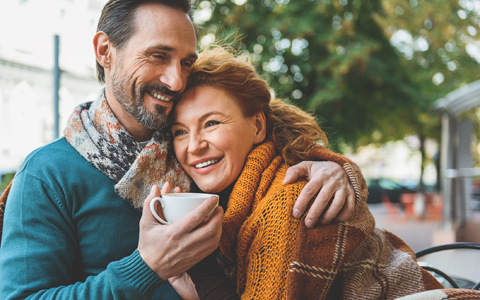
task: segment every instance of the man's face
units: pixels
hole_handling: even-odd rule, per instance
[[[167,117],[185,88],[192,65],[196,58],[196,39],[194,27],[187,15],[181,11],[157,4],[146,4],[139,7],[136,13],[136,19],[135,30],[130,38],[121,50],[116,49],[112,65],[110,81],[112,88],[113,95],[126,111],[130,114],[141,124],[149,129],[160,130],[168,125]]]

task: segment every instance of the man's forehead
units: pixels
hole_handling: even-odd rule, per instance
[[[137,40],[142,39],[144,44],[148,47],[161,47],[168,51],[182,50],[176,48],[181,48],[193,56],[193,53],[196,57],[196,32],[193,23],[188,15],[180,9],[171,8],[162,4],[154,3],[147,3],[138,7],[135,16],[135,29],[133,35]],[[169,47],[171,49],[165,49]]]

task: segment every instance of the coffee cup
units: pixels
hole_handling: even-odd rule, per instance
[[[167,225],[172,223],[180,219],[190,212],[196,208],[209,197],[213,196],[217,197],[217,207],[218,205],[218,195],[213,194],[199,193],[168,193],[163,195],[160,197],[155,197],[150,203],[150,209],[155,218],[161,223]],[[155,203],[159,201],[163,211],[163,214],[166,220],[162,219],[157,213],[155,207]],[[212,214],[215,208],[209,213],[208,217]]]

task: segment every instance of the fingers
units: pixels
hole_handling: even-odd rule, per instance
[[[334,194],[334,190],[332,186],[323,186],[322,189],[311,206],[309,210],[305,219],[305,225],[309,228],[313,227],[316,223],[328,205],[330,201]]]
[[[289,184],[294,182],[299,178],[304,176],[309,173],[311,162],[307,161],[305,161],[293,166],[288,168],[283,183],[283,185]]]
[[[315,180],[312,180],[308,182],[302,190],[295,204],[293,211],[293,216],[298,219],[305,211],[307,206],[310,201],[318,192],[321,187],[323,191],[322,185],[322,181],[319,179]],[[327,205],[329,198],[324,202],[315,204],[320,207],[321,207],[321,211]],[[322,199],[323,195],[321,197],[316,199]]]
[[[203,222],[203,221],[208,215],[218,204],[218,197],[213,196],[208,198],[194,210],[181,219],[174,223],[185,231],[191,231]],[[213,220],[213,215],[212,218]]]
[[[345,221],[353,214],[355,207],[355,195],[356,194],[352,193],[347,195],[347,198],[345,204],[343,208],[334,220],[336,222],[341,222]]]
[[[343,190],[341,190],[336,192],[331,201],[331,203],[329,207],[323,212],[323,214],[320,219],[320,224],[325,225],[331,222],[343,208],[346,200],[346,196]]]
[[[162,188],[161,191],[162,196],[163,194],[170,193],[170,186],[169,182],[165,182],[165,183]]]
[[[142,222],[158,222],[153,215],[150,210],[150,203],[153,198],[158,197],[160,196],[160,192],[159,188],[155,185],[151,187],[150,193],[145,200],[143,205],[142,216],[140,221],[140,225],[142,225]]]

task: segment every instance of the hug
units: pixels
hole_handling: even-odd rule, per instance
[[[354,162],[327,149],[328,139],[311,115],[272,96],[272,90],[247,59],[217,45],[197,54],[197,36],[189,0],[109,0],[104,6],[93,41],[98,80],[105,85],[95,101],[82,104],[74,109],[61,138],[32,152],[20,166],[12,182],[0,199],[0,204],[5,206],[3,221],[0,225],[0,299],[335,299],[391,299],[443,288],[431,275],[418,266],[413,252],[399,237],[378,228],[366,204],[367,188],[361,172]],[[168,225],[160,224],[150,210],[150,202],[163,194],[177,191],[215,194],[184,217]]]

